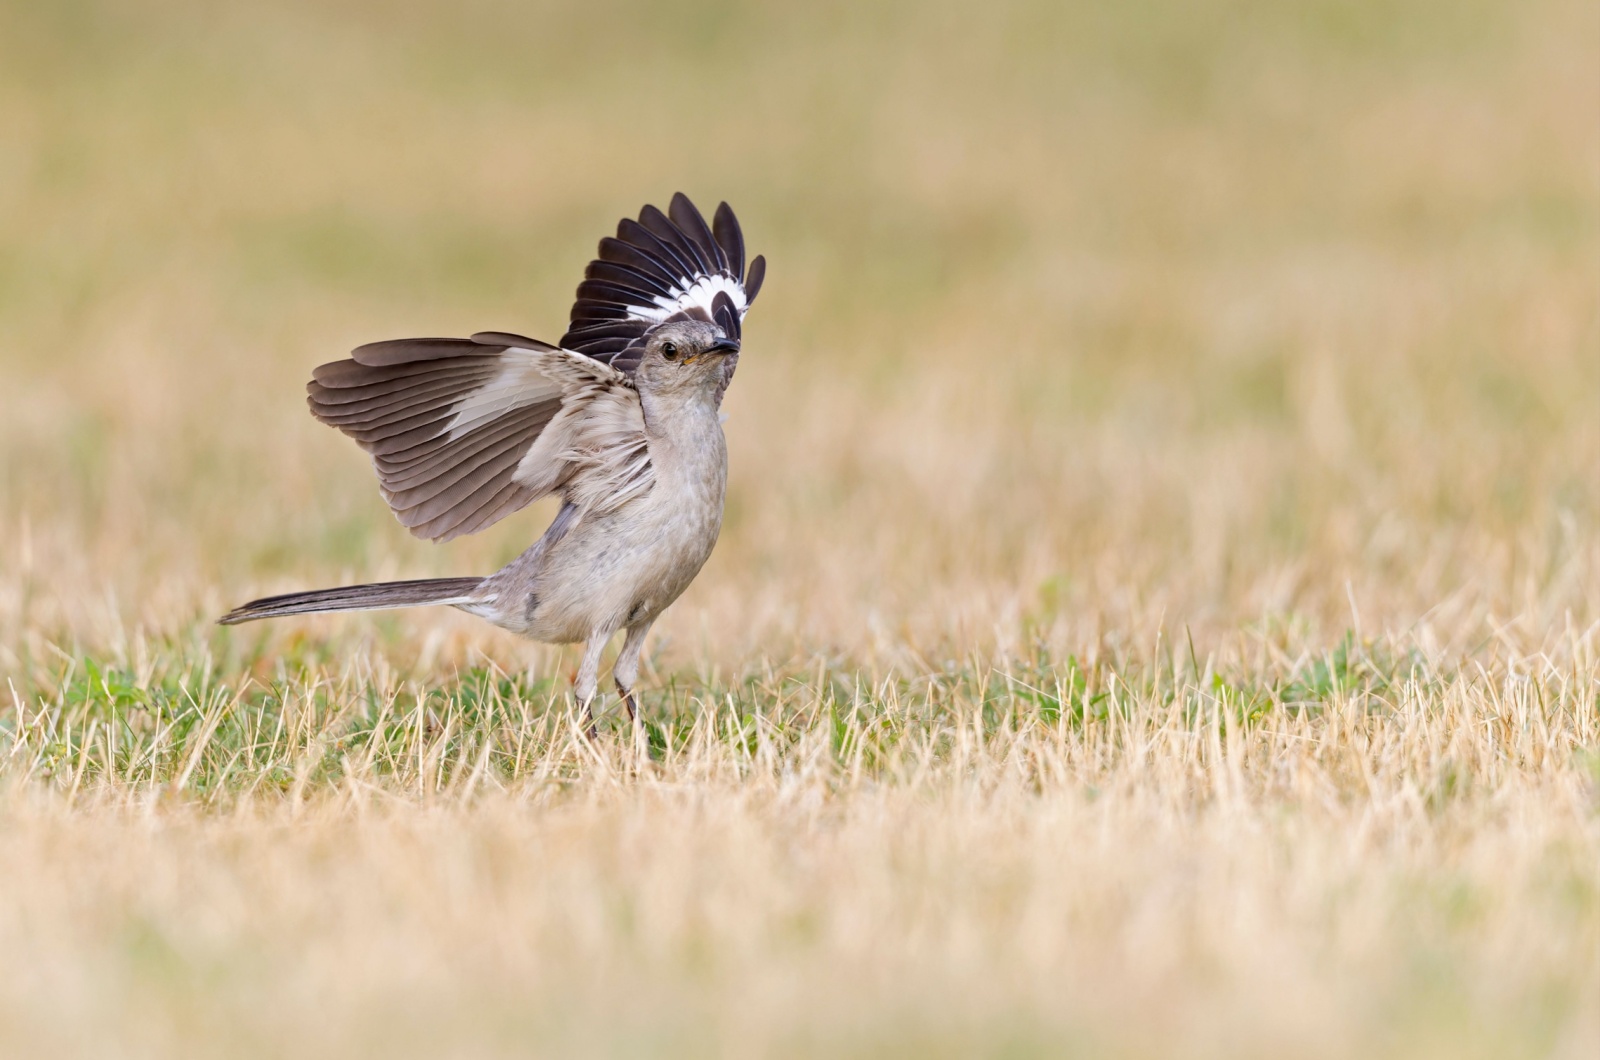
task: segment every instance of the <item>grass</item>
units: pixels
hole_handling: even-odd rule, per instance
[[[1591,1056],[1600,1045],[1600,28],[1585,4],[1319,3],[889,5],[225,4],[0,3],[0,958],[0,1050],[26,1055]],[[439,549],[410,540],[383,508],[359,451],[302,412],[308,368],[372,338],[499,328],[552,337],[594,240],[621,214],[678,189],[738,207],[752,248],[772,259],[729,406],[729,515],[714,559],[650,639],[637,732],[609,710],[597,745],[577,734],[567,693],[572,651],[526,644],[454,612],[411,611],[216,628],[213,617],[252,595],[349,581],[487,572],[533,539],[549,506]]]
[[[229,684],[240,665],[216,662],[203,643],[147,645],[127,670],[63,660],[56,689],[17,713],[7,735],[7,826],[0,853],[12,891],[0,937],[51,970],[13,991],[8,1034],[26,1046],[74,1039],[55,1026],[65,996],[89,1007],[110,1036],[181,1047],[224,1037],[240,1051],[435,1051],[468,1039],[472,1051],[687,1052],[986,1054],[1167,1052],[1176,1037],[1199,1054],[1305,1047],[1330,1055],[1581,1051],[1595,983],[1596,666],[1593,636],[1570,636],[1563,659],[1509,656],[1464,669],[1411,646],[1345,640],[1322,658],[1277,659],[1266,637],[1217,659],[1160,648],[1091,662],[1036,656],[876,680],[830,661],[718,684],[667,681],[638,732],[619,725],[598,746],[583,739],[558,682],[484,667],[424,686],[373,660],[274,659],[279,676]]]

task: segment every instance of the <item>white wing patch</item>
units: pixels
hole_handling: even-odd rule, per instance
[[[704,311],[707,319],[713,319],[713,304],[718,293],[727,293],[742,321],[748,309],[745,291],[741,283],[726,275],[701,275],[686,289],[674,285],[669,296],[657,295],[653,298],[654,306],[628,306],[628,313],[632,319],[653,323],[659,323],[689,308],[698,308]]]
[[[507,362],[492,379],[460,400],[453,408],[453,416],[444,431],[450,440],[454,441],[475,429],[515,409],[560,398],[561,386],[547,375],[543,363],[549,352],[509,347],[502,356]]]

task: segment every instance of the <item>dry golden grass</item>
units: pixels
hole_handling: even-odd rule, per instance
[[[16,3],[0,4],[0,1011],[0,1050],[25,1055],[593,1055],[1594,1056],[1600,1039],[1600,22],[1590,3],[1384,2],[910,5],[195,3]],[[359,451],[303,414],[307,370],[370,338],[500,328],[553,337],[591,244],[620,214],[677,189],[737,206],[753,247],[773,261],[728,406],[733,479],[724,537],[704,574],[658,626],[645,679],[646,731],[578,739],[564,698],[571,652],[525,645],[454,612],[353,616],[218,630],[210,618],[253,594],[350,580],[488,571],[529,542],[548,508],[441,549],[411,541],[385,512]]]

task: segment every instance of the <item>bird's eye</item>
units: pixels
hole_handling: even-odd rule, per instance
[[[662,349],[662,354],[665,359],[669,361],[677,360],[678,354],[678,348],[674,343],[668,342],[663,344]]]

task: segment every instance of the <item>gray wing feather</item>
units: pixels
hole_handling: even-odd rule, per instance
[[[546,494],[559,491],[580,511],[612,510],[648,490],[654,481],[638,398],[625,375],[591,358],[507,333],[481,333],[470,339],[418,339],[370,344],[356,349],[350,359],[317,368],[307,391],[313,416],[351,436],[371,455],[382,493],[401,523],[417,536],[439,542],[482,529]]]

